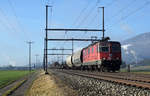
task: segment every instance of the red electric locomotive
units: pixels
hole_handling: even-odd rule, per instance
[[[67,65],[71,67],[69,68],[77,69],[81,69],[83,70],[88,69],[104,71],[109,71],[107,72],[111,71],[114,72],[119,70],[120,69],[121,61],[122,63],[121,54],[121,44],[118,42],[114,41],[102,40],[103,41],[96,42],[79,51],[74,53],[73,55],[68,57],[66,60]]]
[[[97,69],[103,71],[118,71],[120,69],[121,61],[121,46],[119,42],[113,41],[100,41],[102,42],[97,42],[93,44],[92,44],[87,47],[83,49],[83,61],[82,65],[85,66],[82,68],[86,68]]]

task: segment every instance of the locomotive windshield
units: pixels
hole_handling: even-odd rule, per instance
[[[114,44],[111,46],[112,52],[120,52],[121,48],[120,49],[120,45],[116,44]]]
[[[103,47],[100,47],[100,52],[108,52],[109,51],[109,47],[105,46],[101,46]]]

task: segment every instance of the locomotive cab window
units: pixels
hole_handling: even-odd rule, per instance
[[[105,46],[101,47],[100,48],[100,52],[108,52],[109,51],[109,47]]]

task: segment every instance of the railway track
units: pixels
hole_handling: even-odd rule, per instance
[[[134,74],[130,73],[132,74],[122,74],[121,76],[121,73],[115,73],[117,74],[113,73],[99,73],[99,74],[96,72],[92,72],[94,73],[90,72],[79,71],[71,70],[59,70],[57,71],[65,73],[67,74],[76,75],[89,78],[93,78],[95,79],[107,81],[109,82],[121,84],[129,86],[137,87],[139,88],[150,89],[150,80],[149,76],[145,76],[143,79],[143,76],[138,75]]]
[[[121,75],[122,73],[88,73],[88,74],[95,75],[95,76],[111,77],[111,78],[124,79],[124,80],[130,80],[130,81],[146,82],[146,83],[150,83],[150,78],[145,76],[140,76],[136,74],[132,74],[132,73],[126,73],[127,74]],[[87,74],[87,73],[86,73]]]

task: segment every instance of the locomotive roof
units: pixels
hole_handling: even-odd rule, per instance
[[[82,50],[94,45],[97,43],[107,42],[110,43],[119,43],[120,45],[120,42],[116,41],[104,41],[100,40],[102,41],[95,42],[82,49]]]

